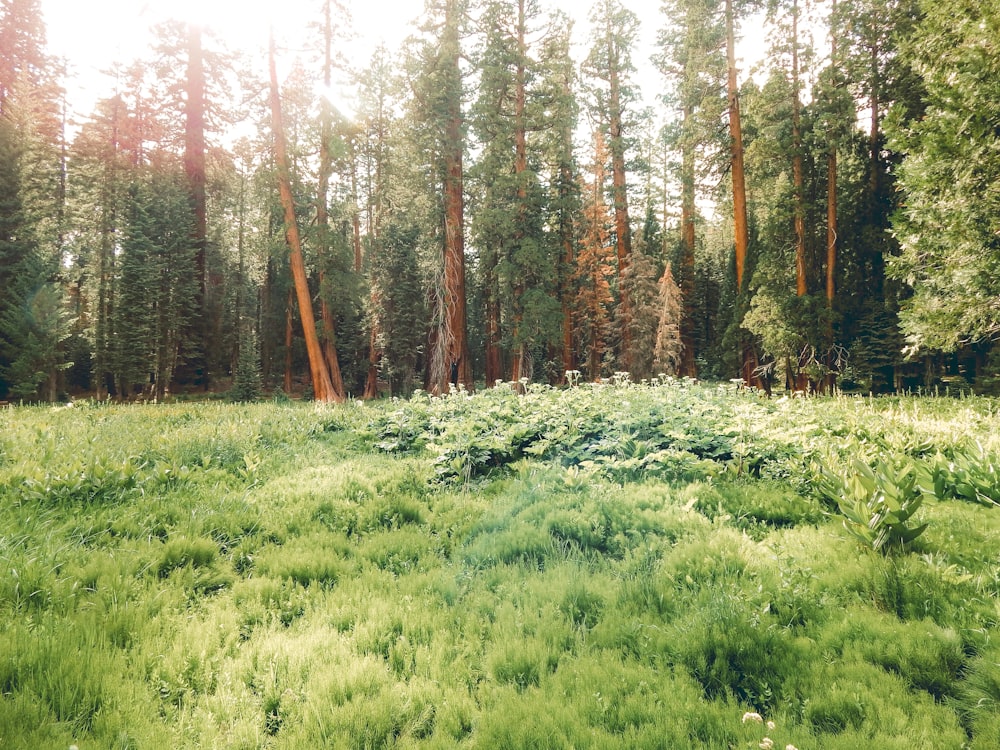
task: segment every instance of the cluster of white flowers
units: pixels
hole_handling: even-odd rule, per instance
[[[763,717],[759,713],[753,712],[747,712],[743,714],[742,723],[752,722],[761,724],[765,724]],[[762,750],[773,750],[774,746],[774,742],[770,737],[764,736],[758,746]],[[776,727],[776,723],[768,719],[766,726],[769,731],[774,731]],[[790,743],[786,745],[785,750],[798,750],[794,745]]]

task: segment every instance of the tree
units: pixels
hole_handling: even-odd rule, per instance
[[[56,82],[57,66],[45,53],[45,33],[38,0],[1,0],[0,5],[0,193],[0,287],[3,291],[0,307],[0,392],[10,391],[20,397],[36,398],[43,382],[49,381],[44,396],[55,398],[57,372],[62,369],[64,336],[63,297],[55,283],[63,250],[65,205],[63,182],[64,157],[60,92]]]
[[[500,345],[506,342],[510,356],[510,381],[528,377],[536,353],[544,357],[560,337],[560,314],[556,300],[559,246],[545,230],[545,215],[550,200],[541,183],[543,134],[554,126],[549,113],[560,100],[563,92],[546,90],[545,56],[536,54],[557,31],[550,25],[541,25],[536,2],[528,0],[490,2],[482,18],[485,38],[479,57],[481,73],[480,94],[473,107],[473,127],[483,145],[483,152],[474,170],[477,185],[482,186],[473,219],[473,229],[480,249],[486,305],[486,382],[499,380]]]
[[[342,402],[345,398],[334,389],[329,370],[316,332],[312,301],[307,279],[291,184],[290,167],[286,146],[275,57],[274,42],[272,35],[269,54],[270,82],[270,97],[275,158],[280,196],[284,214],[284,223],[296,298],[298,305],[307,349],[314,396],[320,402]]]
[[[333,103],[328,98],[332,85],[334,36],[336,32],[334,10],[342,17],[347,13],[339,3],[335,7],[331,0],[324,0],[322,34],[323,72],[323,85],[327,95],[320,98],[320,130],[319,169],[316,208],[316,222],[320,260],[322,264],[328,264],[331,253],[331,234],[329,216],[329,185],[333,170],[332,148],[334,111]],[[321,295],[320,302],[323,335],[322,348],[336,400],[342,401],[346,396],[336,349],[336,326],[332,309],[327,297],[326,273],[321,264],[320,278]]]
[[[465,128],[461,38],[466,9],[464,0],[434,0],[427,5],[428,17],[425,27],[430,36],[417,45],[414,56],[417,70],[411,84],[414,97],[414,123],[420,130],[421,145],[440,208],[439,214],[440,280],[434,293],[435,321],[428,353],[428,389],[435,393],[446,393],[453,369],[455,380],[468,388],[472,387],[472,364],[468,345],[465,252],[465,215],[464,174]]]
[[[722,52],[725,43],[724,28],[718,22],[719,0],[671,0],[660,7],[671,23],[659,34],[660,53],[656,59],[660,71],[665,75],[672,90],[667,99],[680,113],[680,123],[671,139],[681,153],[679,178],[681,195],[679,278],[683,308],[680,329],[683,344],[680,373],[687,376],[696,376],[696,316],[695,263],[698,173],[714,172],[714,153],[722,148],[717,127],[723,103],[722,96],[726,62]],[[698,158],[707,152],[708,156],[699,168]]]
[[[907,155],[898,176],[906,199],[894,220],[894,229],[900,240],[901,254],[890,260],[891,275],[912,287],[912,296],[904,302],[899,318],[911,352],[942,351],[951,352],[966,344],[994,339],[1000,330],[1000,283],[996,272],[1000,251],[1000,196],[996,188],[1000,172],[1000,133],[996,126],[1000,112],[1000,58],[995,53],[995,29],[1000,17],[1000,2],[951,1],[924,5],[925,14],[912,39],[903,46],[906,58],[925,86],[927,107],[919,118],[910,119],[902,108],[896,110],[891,121],[892,145]]]
[[[682,362],[684,345],[681,334],[681,324],[683,313],[683,302],[681,298],[681,290],[674,280],[669,262],[659,283],[659,311],[653,355],[653,371],[671,376],[679,374]]]
[[[546,104],[549,126],[543,133],[540,146],[548,171],[549,194],[548,198],[549,234],[558,247],[557,290],[561,311],[561,365],[560,380],[565,379],[565,371],[576,369],[575,328],[572,275],[578,241],[577,230],[580,223],[580,169],[575,154],[573,136],[578,124],[580,106],[576,94],[578,75],[570,52],[572,24],[565,16],[557,15],[551,20],[554,31],[543,40],[541,57],[545,67],[539,91],[540,100]]]
[[[92,384],[99,401],[108,396],[111,377],[111,323],[114,312],[116,269],[119,259],[115,251],[123,221],[128,182],[135,167],[139,145],[135,137],[135,118],[129,114],[124,97],[117,95],[98,103],[91,119],[83,124],[72,146],[70,160],[73,167],[73,178],[70,184],[70,208],[77,231],[74,264],[83,276],[81,293],[85,330],[93,354]]]
[[[575,296],[575,318],[578,323],[579,349],[588,380],[597,380],[602,374],[611,326],[611,309],[613,302],[610,280],[614,274],[614,251],[610,235],[611,220],[604,197],[607,155],[602,133],[599,129],[595,134],[595,151],[590,185],[585,186],[580,248],[576,258],[574,277]]]
[[[594,43],[584,65],[585,72],[596,82],[594,107],[596,120],[604,131],[611,164],[612,182],[611,192],[614,215],[614,233],[618,275],[622,275],[630,263],[632,248],[632,233],[629,216],[626,160],[630,141],[628,130],[630,125],[629,108],[639,97],[630,80],[635,71],[630,51],[636,43],[639,24],[638,17],[615,0],[597,0],[591,15]],[[627,324],[623,341],[623,366],[625,370],[631,369],[627,353],[631,349]],[[624,320],[630,320],[630,310],[625,299],[622,314]]]

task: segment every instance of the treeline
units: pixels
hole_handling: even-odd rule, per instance
[[[659,15],[639,17],[617,0],[596,0],[585,30],[537,0],[429,0],[405,45],[355,61],[338,56],[352,28],[341,2],[318,0],[291,53],[271,48],[271,74],[198,27],[164,23],[148,56],[114,69],[114,89],[83,122],[68,122],[64,82],[67,63],[48,51],[39,0],[0,1],[0,399],[53,400],[69,393],[160,399],[182,391],[228,389],[238,399],[280,389],[332,400],[528,379],[555,383],[627,373],[637,379],[664,374],[743,380],[766,389],[884,391],[945,381],[990,389],[1000,369],[992,340],[1000,325],[1000,3],[963,0],[663,0]],[[656,107],[643,105],[636,66],[640,23],[660,29],[652,58],[661,74]],[[737,67],[741,27],[765,13],[769,54],[752,76]],[[339,110],[329,93],[344,79],[357,94],[354,113]],[[574,33],[589,39],[583,60],[574,59]]]

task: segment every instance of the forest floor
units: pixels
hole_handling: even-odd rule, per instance
[[[729,387],[666,381],[557,389],[531,386],[523,396],[504,390],[328,407],[308,403],[113,405],[0,409],[0,746],[7,748],[601,748],[997,748],[1000,742],[1000,436],[996,399],[876,398],[766,399]]]

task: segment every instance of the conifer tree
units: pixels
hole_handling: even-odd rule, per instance
[[[632,233],[629,211],[626,161],[632,138],[629,131],[632,124],[631,109],[639,95],[632,81],[635,70],[631,57],[631,48],[635,46],[639,27],[638,17],[616,0],[597,0],[592,11],[593,45],[584,66],[586,73],[595,84],[593,106],[596,119],[604,131],[610,160],[612,180],[611,192],[614,217],[614,235],[618,276],[623,273],[631,261]],[[631,369],[627,353],[631,347],[626,326],[623,341],[622,363],[625,370]],[[627,298],[623,303],[622,316],[625,321],[631,318]]]
[[[611,220],[604,197],[605,193],[607,151],[602,134],[600,130],[594,133],[595,149],[591,180],[585,187],[580,248],[576,258],[573,280],[576,293],[574,306],[580,355],[587,378],[592,381],[601,377],[609,344],[613,299],[610,281],[615,273],[615,254],[611,239]]]
[[[656,330],[653,363],[654,372],[671,376],[681,374],[680,369],[683,359],[683,342],[681,334],[681,326],[683,315],[683,303],[681,297],[681,290],[674,280],[671,267],[668,262],[659,284],[659,315]]]

